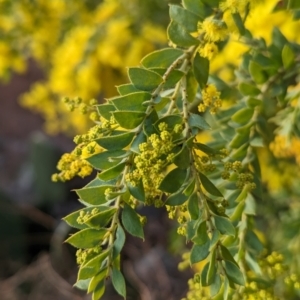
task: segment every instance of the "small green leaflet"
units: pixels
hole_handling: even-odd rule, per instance
[[[208,80],[209,72],[209,61],[208,59],[201,56],[200,56],[198,52],[195,56],[193,63],[193,69],[195,77],[198,82],[201,89],[205,88],[206,85]]]
[[[99,230],[87,228],[77,232],[69,237],[65,242],[66,242],[77,248],[84,248],[82,249],[92,248],[98,245],[99,245],[107,231],[106,229],[101,229]]]
[[[107,275],[108,268],[103,268],[100,272],[91,279],[89,284],[87,292],[89,293],[95,290],[100,282],[104,280]]]
[[[132,209],[129,205],[125,204],[124,203],[124,208],[122,214],[122,222],[124,227],[131,235],[144,239],[144,234],[142,225],[140,221],[139,217],[134,209]]]
[[[234,237],[236,233],[235,227],[232,224],[230,220],[224,217],[218,216],[214,216],[215,223],[216,227],[220,232],[221,234],[226,235],[230,235]]]
[[[127,133],[123,133],[100,138],[94,141],[102,147],[108,150],[114,151],[115,150],[121,150],[125,147],[129,145],[133,138],[135,134],[136,133],[130,132],[125,132]]]
[[[193,264],[194,264],[203,260],[208,256],[209,252],[210,241],[208,240],[205,244],[199,245],[195,244],[192,249],[191,251],[190,258],[190,263]]]
[[[147,91],[151,91],[158,87],[163,81],[162,77],[157,73],[146,69],[139,68],[135,67],[137,68],[129,68],[128,73],[130,80],[135,87],[140,90]]]
[[[225,261],[225,266],[224,266],[226,274],[229,280],[233,281],[233,282],[242,286],[246,285],[245,284],[244,276],[243,275],[239,268],[233,263],[229,261]]]
[[[197,129],[204,130],[209,130],[210,128],[209,124],[206,122],[204,118],[197,114],[190,113],[190,115],[188,121],[190,127],[199,128]]]
[[[115,259],[120,253],[125,243],[125,239],[126,239],[125,233],[121,225],[119,223],[116,233],[116,238],[113,247],[113,259]]]
[[[113,268],[111,273],[112,283],[115,289],[122,297],[126,298],[126,287],[124,278],[122,274],[118,269],[114,268]]]
[[[199,19],[199,17],[193,13],[181,7],[182,6],[174,5],[170,4],[170,8],[169,11],[171,20],[173,20],[179,24],[184,27],[187,32],[196,32],[197,30],[197,26]]]
[[[177,59],[185,53],[180,49],[169,48],[165,48],[165,49],[158,50],[151,53],[146,56],[142,59],[141,64],[146,68],[167,68]]]
[[[146,100],[151,100],[151,94],[147,92],[139,91],[141,92],[130,93],[132,94],[127,94],[124,96],[115,97],[108,100],[116,107],[117,110],[124,111],[136,111],[143,112],[145,111],[147,107],[142,105]]]
[[[176,22],[172,20],[168,27],[167,31],[169,40],[170,40],[176,45],[183,47],[188,47],[190,46],[199,44],[199,40],[196,39],[189,34],[186,30],[186,29]]]
[[[159,187],[160,190],[169,193],[174,193],[178,190],[179,190],[185,180],[187,172],[185,169],[176,168],[172,170],[164,177]]]
[[[220,197],[223,197],[222,193],[218,190],[214,184],[202,173],[199,172],[199,176],[201,181],[201,183],[206,191],[212,195]]]
[[[144,112],[128,111],[115,111],[113,114],[114,117],[117,122],[122,128],[129,129],[133,129],[140,125],[144,119],[146,115]]]

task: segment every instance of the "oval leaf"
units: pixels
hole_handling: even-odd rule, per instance
[[[195,77],[199,84],[202,90],[206,85],[208,80],[209,72],[209,61],[208,59],[201,56],[200,56],[198,52],[195,56],[193,63],[193,68]]]
[[[232,236],[234,237],[236,233],[235,227],[232,224],[230,220],[224,217],[218,216],[214,216],[215,224],[216,228],[220,231],[221,234],[226,235]]]
[[[190,263],[193,264],[194,264],[203,260],[208,256],[209,252],[210,241],[207,241],[205,244],[201,245],[194,245],[191,251],[190,258]]]
[[[230,280],[239,285],[244,286],[245,284],[244,276],[243,275],[239,268],[233,263],[229,261],[225,261],[225,266],[224,266],[226,274],[229,280]]]
[[[115,289],[122,297],[126,298],[126,287],[124,278],[122,274],[118,269],[114,268],[113,268],[111,273],[112,283]]]
[[[201,182],[201,183],[206,191],[212,195],[220,197],[223,197],[222,193],[216,188],[216,187],[204,174],[200,173],[199,174]]]
[[[185,169],[175,168],[166,175],[162,181],[159,187],[160,190],[169,193],[174,193],[178,190],[179,190],[185,180],[187,171]]]
[[[138,216],[135,210],[130,207],[129,205],[125,204],[124,207],[122,214],[122,222],[124,227],[131,235],[144,239],[144,234],[142,225]]]
[[[145,69],[134,67],[136,68],[129,68],[128,73],[130,80],[134,86],[138,89],[145,91],[151,91],[158,87],[163,81],[162,77],[158,74],[155,72]]]
[[[74,234],[68,238],[65,242],[66,242],[77,248],[84,248],[82,249],[92,248],[98,245],[99,245],[107,231],[106,229],[102,229],[98,230],[94,229],[86,228]]]

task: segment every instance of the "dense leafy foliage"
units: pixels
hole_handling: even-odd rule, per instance
[[[140,205],[152,205],[166,208],[170,218],[178,221],[178,234],[184,236],[190,251],[184,256],[195,269],[195,277],[190,283],[187,299],[278,299],[292,299],[298,295],[299,284],[296,270],[288,270],[283,263],[283,255],[271,250],[280,250],[275,241],[263,236],[261,226],[254,215],[258,214],[262,225],[276,228],[276,217],[274,213],[274,203],[283,207],[282,227],[288,223],[288,215],[294,216],[289,203],[296,203],[299,190],[296,177],[280,181],[280,189],[270,188],[272,182],[263,185],[264,171],[270,170],[269,161],[276,173],[283,170],[293,175],[299,170],[299,146],[300,124],[299,95],[300,45],[289,39],[277,28],[272,28],[271,40],[255,37],[247,27],[247,19],[255,9],[256,1],[225,1],[183,0],[182,5],[170,5],[170,23],[167,30],[170,46],[150,53],[142,59],[139,67],[128,68],[129,83],[117,86],[119,95],[109,99],[103,104],[92,103],[87,109],[94,110],[95,126],[85,135],[75,136],[77,146],[71,154],[66,154],[59,163],[60,173],[53,176],[54,180],[68,180],[78,173],[81,177],[89,174],[93,168],[99,171],[95,179],[83,188],[76,191],[84,208],[64,218],[67,224],[80,230],[66,240],[78,249],[76,258],[80,266],[76,285],[92,293],[94,299],[100,299],[105,290],[105,280],[110,277],[116,290],[121,296],[126,297],[125,281],[121,271],[120,254],[125,242],[125,231],[144,240],[143,225],[147,220],[136,212]],[[223,67],[235,71],[229,78],[222,78],[218,71],[212,72],[213,59],[235,38],[246,46],[238,66]],[[299,15],[297,1],[281,1],[272,8],[287,10],[296,19]],[[297,251],[299,243],[298,232],[296,228],[290,234],[290,251]],[[65,98],[65,103],[75,107],[81,104],[81,100]],[[76,157],[86,151],[85,160]],[[286,203],[287,195],[293,200]]]

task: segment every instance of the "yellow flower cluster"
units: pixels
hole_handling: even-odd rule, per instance
[[[222,102],[220,98],[220,93],[217,89],[215,85],[211,84],[209,84],[201,91],[202,97],[202,102],[198,107],[199,112],[205,112],[208,107],[210,108],[210,112],[211,114],[215,114],[222,105]]]
[[[0,45],[0,54],[4,59],[0,63],[5,63],[3,70],[10,68],[24,70],[24,44],[28,47],[27,52],[42,65],[47,74],[45,81],[35,83],[28,92],[21,97],[21,105],[41,113],[45,120],[45,128],[49,134],[55,134],[61,131],[71,134],[85,132],[90,125],[89,119],[78,112],[72,114],[59,103],[62,96],[73,98],[78,94],[85,100],[98,96],[101,92],[104,97],[109,97],[115,95],[115,85],[123,82],[126,74],[125,66],[137,65],[142,57],[160,45],[166,44],[166,36],[161,28],[146,21],[140,26],[135,26],[136,19],[132,18],[132,5],[128,5],[122,1],[114,0],[100,1],[93,10],[83,1],[73,1],[59,0],[47,1],[39,0],[30,2],[23,0],[13,1],[9,18],[11,26],[3,25],[19,33],[19,41],[14,52],[9,42],[5,42],[3,52]],[[8,53],[17,52],[16,58]],[[85,111],[83,103],[80,110]],[[140,8],[135,2],[136,9]],[[95,117],[95,113],[91,117]]]
[[[203,300],[207,300],[212,299],[208,295],[205,288],[202,288],[200,283],[196,278],[196,280],[192,278],[193,279],[189,279],[188,282],[189,289],[185,298],[180,299],[183,300],[199,300],[199,299]]]
[[[163,205],[163,202],[157,198],[161,193],[157,190],[163,178],[163,172],[167,165],[172,162],[174,155],[170,153],[174,146],[172,140],[172,134],[166,130],[167,126],[164,122],[158,127],[161,130],[160,135],[156,134],[152,134],[148,139],[148,141],[140,144],[139,146],[140,154],[134,158],[134,164],[136,168],[131,172],[126,175],[126,181],[135,186],[141,180],[142,180],[147,198],[145,202],[149,205],[154,204],[157,206]]]
[[[289,141],[286,136],[278,135],[277,135],[274,140],[270,145],[270,149],[276,157],[281,158],[295,158],[296,161],[299,166],[300,164],[300,139],[296,137],[292,137]]]
[[[96,208],[92,209],[89,213],[88,211],[86,212],[82,210],[79,215],[77,219],[76,220],[78,224],[83,224],[91,217],[95,215],[99,212],[99,209]]]
[[[300,288],[300,277],[296,274],[294,273],[286,277],[284,281],[285,281],[285,282],[288,286],[289,287],[299,290]]]
[[[214,43],[208,42],[203,45],[205,46],[201,46],[199,49],[199,52],[202,57],[205,57],[209,59],[210,61],[218,52],[218,48],[216,44]]]
[[[101,253],[102,249],[100,246],[96,246],[96,247],[88,249],[78,249],[76,252],[76,260],[78,265],[82,265],[83,264],[87,261],[91,259],[96,256],[96,255]]]
[[[209,17],[204,20],[204,21],[199,23],[198,26],[198,32],[201,36],[203,34],[205,40],[209,42],[213,42],[224,41],[228,36],[228,32],[226,24],[221,20],[215,19],[213,17]]]
[[[53,174],[51,179],[55,182],[60,181],[66,181],[70,180],[76,176],[77,175],[83,178],[91,174],[93,170],[93,169],[89,163],[85,160],[80,158],[81,157],[73,153],[77,150],[72,151],[74,152],[69,153],[65,153],[60,159],[56,168],[61,172]]]

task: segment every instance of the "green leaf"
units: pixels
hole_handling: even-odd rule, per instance
[[[190,259],[190,263],[193,264],[194,264],[203,260],[208,256],[209,252],[210,241],[207,241],[205,244],[201,245],[193,245],[192,249],[191,250]]]
[[[156,111],[157,110],[152,110],[152,112],[146,118],[144,122],[144,124],[143,128],[144,132],[148,137],[152,135],[150,134],[157,133],[157,131],[154,125],[157,121],[158,119],[158,115]]]
[[[229,261],[233,263],[237,266],[238,266],[237,262],[234,259],[230,252],[225,246],[221,245],[220,246],[222,257],[224,260]]]
[[[214,155],[219,151],[217,151],[214,149],[204,144],[200,143],[193,143],[193,146],[197,149],[209,155]]]
[[[261,270],[261,268],[258,263],[256,259],[252,258],[252,256],[248,253],[250,252],[246,252],[245,257],[247,263],[251,270],[252,269],[257,275],[262,276],[263,276],[263,274]]]
[[[133,85],[138,89],[145,91],[151,91],[158,87],[163,81],[162,77],[158,74],[155,72],[146,69],[135,67],[128,69],[128,75]]]
[[[201,286],[203,286],[204,287],[209,285],[209,283],[207,281],[207,275],[209,266],[209,262],[207,263],[206,263],[201,273],[201,278],[200,276],[201,281],[199,282],[201,282]]]
[[[203,174],[199,172],[199,176],[201,181],[201,183],[205,190],[212,195],[220,197],[223,197],[222,193],[218,190],[214,184]]]
[[[158,50],[151,53],[147,55],[142,59],[141,64],[146,68],[167,68],[177,59],[185,53],[180,49],[169,48],[165,48],[165,49]]]
[[[235,149],[242,147],[245,143],[247,143],[249,139],[249,132],[247,135],[245,131],[243,134],[236,134],[229,144],[229,147]]]
[[[298,0],[288,0],[288,4],[287,8],[290,9],[299,9],[300,7],[300,1]]]
[[[252,108],[243,108],[239,110],[230,118],[233,120],[233,121],[240,124],[244,124],[248,123],[251,119],[253,115],[254,111]]]
[[[174,21],[171,21],[167,29],[168,39],[176,45],[182,47],[190,47],[190,46],[199,44],[199,40],[196,39],[189,34],[181,25]]]
[[[92,187],[88,188],[86,187],[82,189],[75,190],[81,200],[82,200],[86,203],[93,205],[100,205],[106,203],[106,198],[104,193],[106,189],[111,188],[111,185],[106,185],[108,186],[104,186]]]
[[[295,54],[293,50],[290,46],[291,45],[287,44],[283,47],[282,52],[282,58],[283,64],[285,69],[289,68],[294,62],[295,64]]]
[[[103,295],[105,291],[105,285],[104,281],[100,281],[95,288],[92,295],[92,300],[99,300]]]
[[[111,99],[110,100],[110,101],[118,110],[123,111],[136,111],[143,112],[145,111],[147,107],[143,105],[143,103],[149,100],[151,100],[151,94],[147,92],[143,92],[142,91],[133,93],[123,96],[115,97]]]
[[[97,287],[102,280],[103,282],[105,278],[106,279],[108,269],[107,268],[103,268],[100,272],[91,279],[89,284],[87,292],[90,293],[97,289]]]
[[[99,114],[104,118],[107,120],[111,120],[110,119],[112,115],[111,113],[117,109],[112,105],[110,104],[101,104],[96,106]]]
[[[200,0],[183,0],[183,6],[187,9],[195,14],[197,14],[200,18],[202,20],[212,12],[211,8],[207,6]]]
[[[98,176],[101,180],[107,181],[115,178],[122,175],[122,171],[124,170],[126,163],[124,162],[121,163],[115,166],[100,173]]]
[[[198,83],[195,78],[194,74],[192,70],[191,70],[187,73],[186,78],[186,83],[187,99],[189,103],[195,102],[194,101],[199,87]]]
[[[175,154],[174,159],[173,161],[175,165],[182,169],[187,169],[190,165],[190,150],[185,146],[183,146],[179,152]]]
[[[180,191],[171,195],[167,198],[166,205],[172,206],[176,206],[181,205],[187,201],[188,197],[180,190]]]
[[[289,43],[288,42],[286,38],[279,29],[278,27],[273,27],[272,36],[272,41],[275,46],[276,46],[281,52],[285,44]]]
[[[207,231],[207,226],[206,221],[202,221],[198,227],[195,235],[192,239],[193,243],[198,244],[196,245],[201,245],[206,244],[209,240],[209,239]]]
[[[252,96],[254,97],[260,94],[260,91],[256,86],[243,82],[239,84],[239,89],[242,94],[246,96]]]
[[[84,223],[93,228],[98,229],[105,227],[111,220],[117,211],[117,208],[110,208],[110,209],[100,212],[87,219]]]
[[[140,90],[136,88],[133,84],[122,84],[124,85],[117,86],[117,89],[120,95],[124,96],[125,95],[137,92],[140,92]]]
[[[81,266],[78,272],[78,280],[86,279],[91,278],[97,274],[100,270],[103,262],[108,256],[109,252],[110,251],[106,250],[105,251],[96,256],[85,264]]]
[[[209,130],[210,128],[210,127],[207,123],[204,118],[197,114],[190,113],[190,115],[188,121],[190,127],[199,128],[197,129],[204,130]]]
[[[144,187],[141,179],[138,184],[135,186],[133,186],[129,183],[127,183],[127,186],[130,193],[134,198],[142,202],[145,202],[145,194]]]
[[[211,297],[212,297],[216,296],[219,292],[221,288],[222,284],[221,278],[219,274],[216,273],[214,279],[213,277],[213,281],[210,287],[210,293]]]
[[[124,278],[122,274],[118,269],[114,268],[113,268],[111,273],[112,283],[115,289],[118,293],[120,295],[125,299],[126,297],[126,287]]]
[[[199,201],[197,193],[193,193],[190,197],[188,201],[187,207],[190,215],[191,219],[196,220],[198,219],[199,215]]]
[[[125,243],[126,238],[125,233],[121,225],[119,223],[116,233],[116,238],[114,242],[113,249],[113,260],[118,256],[123,248],[123,247]]]
[[[209,266],[207,274],[206,280],[209,286],[210,285],[212,284],[215,277],[217,268],[216,267],[216,253],[217,249],[215,248],[214,248],[211,254],[210,259]]]
[[[229,261],[225,261],[225,266],[224,266],[226,274],[229,280],[231,280],[235,283],[239,285],[244,286],[245,285],[245,281],[242,273],[238,267],[233,263]]]
[[[215,246],[218,242],[220,238],[220,233],[219,231],[215,229],[213,232],[210,242],[210,246],[209,250],[211,251]]]
[[[66,242],[77,248],[81,248],[86,249],[95,247],[95,246],[99,245],[107,231],[106,229],[95,230],[95,229],[86,228],[86,229],[81,230],[70,236],[65,242]]]
[[[169,11],[171,20],[173,20],[179,24],[187,30],[187,32],[196,32],[197,30],[197,26],[199,19],[199,17],[193,13],[181,7],[182,6],[174,5],[170,4],[170,7]]]
[[[128,129],[133,129],[140,125],[144,119],[146,115],[144,112],[126,111],[117,111],[113,113],[113,115],[118,124],[123,128]]]
[[[82,210],[84,213],[90,213],[93,209],[97,208],[99,211],[103,211],[108,209],[111,207],[107,206],[102,205],[98,206],[91,206],[81,209],[70,214],[63,218],[63,220],[70,226],[79,229],[85,229],[89,227],[85,224],[79,224],[77,221],[77,220],[80,215],[80,214]]]
[[[219,230],[221,234],[226,235],[228,235],[235,236],[236,232],[235,228],[232,224],[230,220],[224,217],[218,216],[214,216],[215,221],[215,225],[218,230]]]
[[[174,87],[179,80],[183,77],[184,73],[184,72],[174,69],[176,70],[172,70],[168,76],[166,78],[164,84],[164,89],[170,89],[174,88]],[[151,69],[162,76],[166,73],[167,69],[161,68],[155,68]],[[156,106],[157,108],[157,105]]]
[[[120,134],[104,137],[102,137],[94,141],[102,147],[108,150],[114,151],[116,150],[120,150],[129,145],[131,142],[135,134],[136,133],[130,132],[128,132]]]
[[[259,253],[264,250],[262,249],[264,248],[261,242],[258,238],[256,234],[252,231],[248,230],[246,234],[245,240],[249,251],[250,251],[253,253]]]
[[[236,13],[232,13],[232,17],[235,23],[235,24],[237,27],[241,36],[243,36],[245,33],[245,27],[242,19],[239,13],[238,12]]]
[[[115,150],[113,151],[106,151],[96,154],[85,159],[86,160],[96,169],[101,170],[109,169],[114,166],[118,164],[123,157],[122,156],[127,152],[123,150]]]
[[[131,235],[144,239],[144,234],[142,225],[140,221],[139,217],[134,209],[132,209],[129,205],[125,204],[124,203],[124,208],[122,214],[122,222],[124,227]]]
[[[209,68],[210,64],[208,59],[201,56],[200,56],[198,52],[197,52],[194,59],[193,64],[193,69],[195,77],[198,82],[201,89],[205,88],[206,85],[208,80],[209,72]]]
[[[172,170],[164,177],[164,178],[160,184],[159,189],[162,191],[169,193],[174,193],[180,189],[185,180],[187,172],[185,169],[176,168]]]
[[[267,75],[264,71],[262,67],[257,63],[254,61],[250,61],[249,66],[249,70],[250,74],[255,82],[259,84],[265,83],[268,78]]]
[[[187,196],[191,196],[191,195],[193,192],[195,188],[195,180],[193,177],[187,184],[186,188],[183,191],[183,193]]]
[[[72,286],[75,287],[81,290],[86,291],[87,291],[91,280],[90,281],[90,277],[89,279],[79,280]]]
[[[243,200],[242,199],[235,208],[233,212],[230,216],[230,220],[234,222],[235,221],[239,220],[241,217],[244,211],[245,205],[245,201]]]

